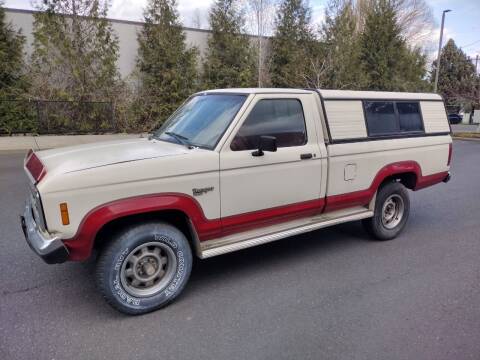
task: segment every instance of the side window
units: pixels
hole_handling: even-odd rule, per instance
[[[365,113],[367,124],[368,133],[370,136],[383,135],[387,135],[399,132],[399,128],[396,116],[393,102],[365,101],[364,103],[365,109]]]
[[[396,135],[402,135],[402,133],[411,132],[423,132],[424,130],[418,102],[405,102],[401,101],[397,102],[385,101],[365,101],[364,104],[365,114],[369,136]]]
[[[260,136],[275,136],[277,140],[277,147],[285,147],[300,146],[305,144],[307,140],[305,121],[301,102],[297,99],[265,99],[259,101],[252,110],[242,125],[231,144],[232,151],[253,150],[258,148]]]
[[[413,102],[397,102],[396,104],[399,116],[400,130],[408,132],[414,132],[423,131],[423,126],[419,107],[419,103]]]

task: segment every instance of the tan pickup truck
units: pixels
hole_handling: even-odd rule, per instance
[[[409,192],[449,180],[452,143],[449,124],[441,97],[435,94],[279,89],[230,89],[200,92],[190,97],[163,126],[147,138],[106,142],[37,152],[29,151],[25,159],[25,168],[32,188],[22,219],[22,228],[32,249],[48,263],[59,263],[67,260],[82,261],[98,251],[96,278],[99,289],[107,301],[118,310],[131,314],[140,314],[162,307],[176,298],[185,286],[191,273],[193,255],[204,259],[344,222],[361,220],[374,239],[386,240],[396,237],[404,229],[409,213]]]

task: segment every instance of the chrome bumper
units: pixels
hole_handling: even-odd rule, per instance
[[[68,250],[60,239],[55,236],[52,237],[45,233],[41,232],[32,215],[32,210],[30,202],[27,202],[22,216],[20,216],[22,229],[24,233],[27,242],[31,249],[47,263],[49,264],[62,263],[66,261],[69,254]]]

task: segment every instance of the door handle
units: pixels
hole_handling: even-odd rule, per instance
[[[312,153],[303,153],[305,154],[301,154],[300,157],[301,160],[310,159],[313,157]]]

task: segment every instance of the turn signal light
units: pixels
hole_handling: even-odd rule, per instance
[[[67,203],[61,203],[60,206],[60,210],[62,222],[63,225],[68,225],[70,224],[69,220],[69,216]]]

